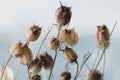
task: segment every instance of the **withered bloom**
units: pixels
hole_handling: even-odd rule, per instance
[[[36,58],[30,63],[29,68],[29,73],[31,77],[35,76],[36,75],[41,71],[42,67],[42,65],[41,61],[37,58]]]
[[[30,80],[41,80],[41,76],[40,75],[36,75],[32,77],[30,77]]]
[[[61,26],[64,26],[70,22],[72,13],[71,10],[71,8],[66,6],[63,6],[61,3],[61,6],[56,10],[55,17],[57,24]]]
[[[65,29],[65,31],[64,29],[60,35],[60,39],[62,42],[66,42],[69,46],[72,46],[78,43],[78,36],[76,32],[75,33],[74,29]]]
[[[42,67],[45,69],[50,69],[53,65],[53,59],[47,52],[45,53],[44,53],[39,56],[42,63]]]
[[[61,80],[71,80],[71,73],[67,71],[65,71],[61,73]]]
[[[24,44],[20,41],[15,43],[14,43],[10,49],[10,55],[13,57],[18,57],[23,54],[24,50],[25,50],[25,46],[22,45]]]
[[[67,43],[68,45],[72,46],[78,43],[78,36],[76,32],[75,33],[74,29],[70,29],[69,31],[70,35],[68,40]]]
[[[24,65],[30,64],[33,59],[33,55],[31,50],[26,43],[25,45],[24,43],[23,47],[23,51],[22,55],[21,55],[18,57],[17,58],[20,63]]]
[[[67,61],[67,62],[71,63],[76,62],[76,61],[78,57],[78,56],[74,50],[70,48],[66,47],[63,51],[64,56]]]
[[[55,50],[59,47],[60,43],[58,39],[57,38],[54,38],[50,39],[50,40],[48,44],[48,46],[51,50]]]
[[[40,29],[38,25],[34,25],[28,29],[27,32],[27,41],[36,41],[40,35],[41,33],[41,27]]]
[[[106,25],[102,24],[104,25],[97,26],[97,34],[96,32],[98,46],[99,48],[104,49],[108,48],[110,43],[110,34],[108,28],[107,29]]]
[[[96,70],[91,70],[87,72],[86,76],[86,80],[103,80],[103,76],[100,71]]]

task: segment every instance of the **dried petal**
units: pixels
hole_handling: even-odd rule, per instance
[[[69,23],[71,19],[72,11],[71,13],[71,8],[66,6],[62,6],[60,7],[56,10],[55,17],[56,21],[58,25],[63,26]]]
[[[103,80],[103,76],[100,71],[96,70],[91,70],[87,72],[86,76],[86,80]]]
[[[53,65],[53,59],[47,52],[45,53],[40,55],[40,59],[42,63],[43,68],[46,69],[50,69]]]
[[[108,28],[107,29],[106,25],[99,25],[101,26],[96,26],[98,27],[97,32],[96,34],[97,38],[98,47],[102,49],[105,49],[109,47],[110,41],[110,36]]]
[[[71,63],[76,61],[78,57],[78,56],[74,50],[70,48],[66,47],[63,52],[64,56],[67,61],[67,62]]]
[[[37,58],[36,58],[30,63],[29,68],[29,72],[31,77],[35,76],[36,75],[41,71],[42,67],[42,62]]]
[[[28,46],[28,45],[25,44],[24,46],[23,44],[24,50],[22,55],[18,57],[17,58],[20,63],[25,65],[30,64],[33,59],[33,55],[32,52]]]
[[[27,41],[36,41],[41,33],[41,27],[40,29],[38,25],[34,25],[28,29],[27,32]]]
[[[30,77],[30,80],[41,80],[41,76],[40,75],[36,75],[32,77]]]
[[[53,38],[49,41],[49,45],[48,45],[50,49],[55,50],[59,47],[60,43],[58,39],[57,38]]]
[[[61,73],[61,80],[70,80],[71,78],[71,73],[67,71],[65,71]]]

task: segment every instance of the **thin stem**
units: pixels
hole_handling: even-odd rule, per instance
[[[40,56],[39,55],[40,49],[41,51],[42,46],[48,35],[51,31],[53,27],[53,25],[47,33],[45,37],[44,37],[38,50],[37,56],[36,57]]]
[[[65,66],[65,67],[66,72],[69,68],[68,67],[68,61]]]
[[[78,76],[79,76],[82,69],[85,64],[92,54],[88,54],[90,55],[85,59],[80,67],[78,74]]]
[[[77,65],[76,75],[75,76],[74,80],[77,80],[79,68],[79,65],[77,61],[75,61]]]
[[[116,21],[110,34],[110,38],[112,34],[118,22],[119,21]]]
[[[48,80],[52,79],[51,78],[52,73],[55,63],[57,56],[57,50],[59,49],[56,49],[55,52],[55,57],[54,58],[52,67],[50,71],[49,79]],[[59,26],[58,30],[57,39],[59,39],[59,37],[61,26]]]
[[[100,61],[101,61],[106,49],[104,49],[100,58],[94,70],[95,71],[99,65]]]
[[[54,66],[56,60],[57,54],[57,50],[55,50],[55,55],[52,67],[50,71],[49,79],[47,80],[51,80],[51,77]]]
[[[15,80],[17,79],[17,75],[20,67],[20,62],[19,62],[17,67],[14,79]]]
[[[103,65],[103,69],[102,73],[104,74],[105,68],[105,64],[106,60],[105,55],[104,53]]]
[[[90,70],[90,68],[87,63],[86,61],[85,65],[87,66],[88,70]]]
[[[29,65],[27,63],[27,70],[28,76],[28,80],[30,80],[29,69]]]
[[[97,53],[97,56],[93,65],[92,70],[94,68],[98,58],[100,54],[100,53]],[[100,48],[98,51],[99,52]]]
[[[2,79],[4,75],[5,70],[8,64],[12,57],[11,54],[7,61],[3,69],[3,70],[0,80],[2,80]]]

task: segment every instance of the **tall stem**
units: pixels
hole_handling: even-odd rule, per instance
[[[15,80],[17,79],[17,75],[20,67],[20,62],[19,62],[17,67],[14,79]]]
[[[42,46],[48,35],[51,31],[53,27],[54,26],[52,26],[49,31],[48,31],[46,35],[43,39],[40,46],[36,57],[40,56],[39,55],[40,49],[41,51]]]
[[[4,75],[5,70],[8,64],[12,57],[11,54],[7,61],[5,66],[4,66],[2,74],[0,80],[2,80],[2,79]]]
[[[76,74],[74,80],[77,80],[79,68],[79,65],[77,61],[76,60],[77,67]]]
[[[101,61],[106,49],[103,49],[102,55],[101,56],[94,70],[95,71],[99,65],[100,61]]]

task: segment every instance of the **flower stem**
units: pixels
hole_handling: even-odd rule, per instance
[[[77,64],[77,68],[76,73],[74,80],[77,80],[79,68],[79,65],[77,61],[74,62]]]
[[[18,79],[17,78],[18,71],[20,67],[20,63],[19,61],[17,68],[15,75],[14,80]]]

